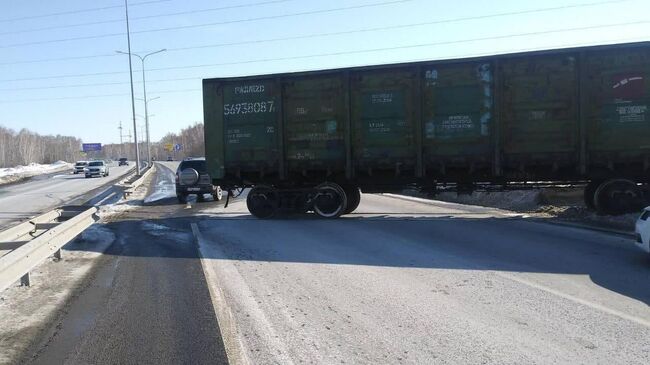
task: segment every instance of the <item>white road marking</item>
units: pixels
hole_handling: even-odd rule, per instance
[[[650,321],[645,319],[630,315],[615,309],[609,308],[597,303],[592,302],[557,290],[541,284],[530,281],[512,274],[498,271],[494,271],[495,274],[499,276],[525,285],[554,295],[565,299],[603,312],[620,318],[626,320],[636,323],[645,327],[650,328]]]
[[[294,364],[293,360],[288,356],[289,352],[285,346],[279,339],[280,338],[263,311],[259,306],[253,294],[238,270],[229,260],[216,258],[225,258],[223,251],[216,245],[206,245],[196,223],[191,223],[191,229],[198,246],[198,250],[201,256],[201,262],[205,277],[228,357],[229,363],[234,364],[251,364],[246,346],[242,340],[241,334],[234,315],[228,302],[220,281],[227,280],[233,288],[232,292],[243,302],[242,308],[247,308],[252,321],[258,329],[256,333],[266,344],[269,348],[268,353],[275,358],[275,363],[284,364]],[[219,265],[214,265],[215,260],[219,260]],[[215,267],[219,267],[219,273],[215,272]],[[207,263],[212,260],[212,264]]]

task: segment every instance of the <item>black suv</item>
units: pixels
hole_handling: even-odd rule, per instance
[[[128,166],[129,164],[127,158],[120,158],[119,161],[118,166]]]
[[[211,194],[216,202],[222,199],[222,189],[218,186],[213,186],[212,182],[207,170],[205,158],[193,158],[184,160],[180,163],[176,173],[176,193],[179,203],[187,203],[187,197],[192,194],[197,194],[197,201],[203,201],[205,194]]]

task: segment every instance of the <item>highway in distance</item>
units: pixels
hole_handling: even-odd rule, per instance
[[[111,165],[109,177],[98,177],[86,179],[83,174],[72,174],[72,171],[33,177],[25,182],[0,186],[0,229],[6,228],[11,224],[37,215],[59,206],[66,204],[73,199],[100,187],[117,178],[124,176],[132,167]]]

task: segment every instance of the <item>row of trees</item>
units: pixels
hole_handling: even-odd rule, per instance
[[[71,162],[83,159],[106,158],[115,159],[125,157],[135,161],[134,143],[129,143],[104,145],[101,152],[90,153],[84,157],[80,151],[82,142],[79,138],[67,136],[43,136],[25,129],[20,130],[19,132],[0,126],[0,167],[11,167],[33,163],[49,164],[60,160]],[[196,123],[176,133],[170,133],[164,136],[160,141],[151,144],[151,157],[161,160],[171,156],[175,159],[204,156],[205,152],[202,123]],[[146,159],[147,155],[146,144],[143,142],[139,142],[141,160]],[[170,152],[165,148],[169,144],[174,145],[178,144],[182,145],[182,150]]]
[[[55,162],[61,160],[70,162],[81,158],[80,148],[81,144],[81,139],[74,137],[57,135],[53,136],[49,135],[45,136],[23,129],[17,132],[11,129],[0,126],[0,168],[5,167],[13,167],[19,165],[27,165],[31,163],[37,163],[46,164]]]
[[[151,144],[151,156],[158,160],[163,160],[170,156],[177,160],[187,157],[199,157],[205,155],[203,123],[195,123],[195,124],[183,129],[178,133],[168,133],[159,141]],[[134,145],[131,141],[130,143],[104,145],[101,157],[114,159],[121,157],[125,157],[131,160],[135,160],[135,152]],[[145,160],[147,156],[146,144],[142,142],[139,144],[141,160]],[[170,145],[175,145],[178,144],[182,145],[181,151],[168,151],[166,147]]]

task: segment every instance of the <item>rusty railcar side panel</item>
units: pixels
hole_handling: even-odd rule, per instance
[[[311,170],[323,170],[335,174],[344,174],[346,164],[345,135],[347,131],[347,114],[344,85],[344,79],[339,73],[327,76],[285,78],[283,82],[283,94],[285,150],[289,173],[306,173]]]
[[[253,173],[257,176],[277,173],[280,165],[279,160],[280,156],[279,125],[280,91],[275,79],[261,79],[257,80],[227,82],[222,84],[223,104],[224,154],[226,168],[238,175],[249,173]]]
[[[650,153],[650,51],[647,47],[622,50],[617,52],[605,51],[594,51],[589,53],[585,62],[587,82],[587,107],[589,166],[594,167],[614,168],[613,164],[643,161]]]
[[[576,60],[576,55],[569,53],[561,53],[554,55],[545,55],[537,57],[518,57],[502,59],[500,63],[502,90],[501,100],[500,127],[502,135],[504,164],[511,169],[523,170],[540,165],[553,165],[555,169],[560,165],[577,164],[578,138],[578,96],[576,91],[578,86]]]
[[[354,170],[357,175],[363,175],[372,176],[374,172],[383,171],[398,176],[403,174],[416,175],[415,169],[417,160],[415,142],[418,124],[415,99],[416,95],[417,73],[414,68],[397,68],[392,70],[384,70],[352,73],[351,78],[351,101],[353,157]]]
[[[493,97],[492,72],[490,62],[455,64],[433,64],[424,66],[421,73],[423,93],[423,142],[425,169],[429,175],[438,177],[447,175],[450,169],[463,170],[457,173],[472,173],[483,168],[483,174],[490,173],[492,156],[491,134],[493,117]]]

